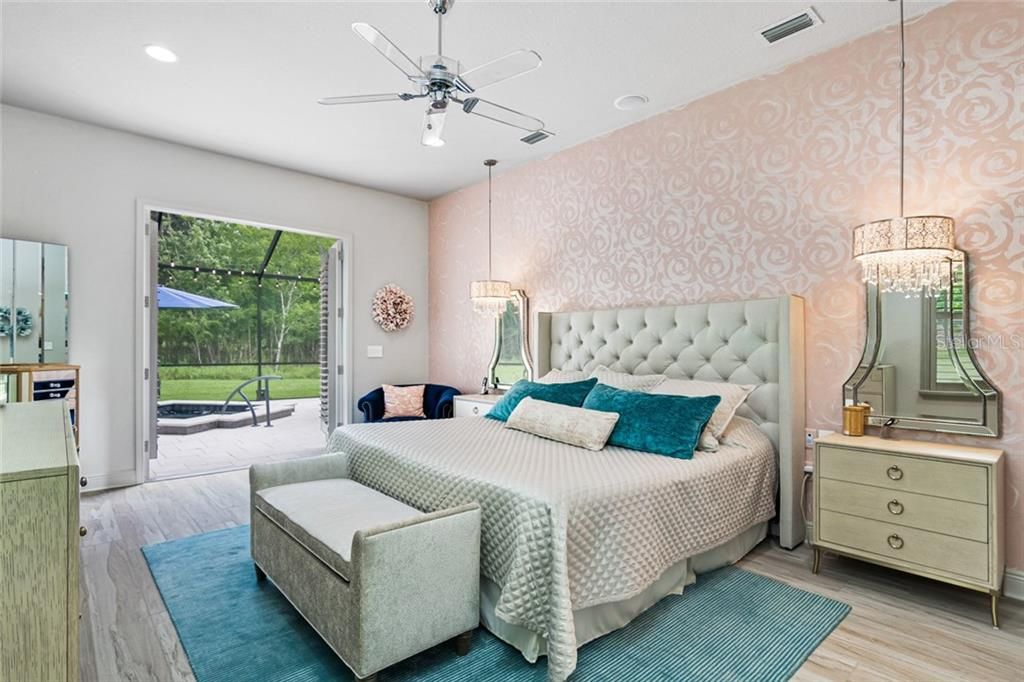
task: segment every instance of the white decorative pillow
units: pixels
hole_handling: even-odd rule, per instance
[[[594,369],[590,376],[597,379],[599,383],[623,390],[649,392],[667,379],[664,375],[634,375],[623,372],[613,371],[605,366],[601,365]]]
[[[552,370],[536,380],[536,383],[547,384],[552,384],[571,383],[581,381],[588,378],[585,372],[580,370]]]
[[[739,407],[756,387],[756,385],[747,385],[680,379],[667,379],[650,392],[657,394],[676,395],[693,397],[715,395],[720,396],[721,401],[714,411],[700,438],[699,449],[707,451],[716,451],[719,446],[718,440],[729,424]]]
[[[527,397],[520,401],[505,423],[505,427],[522,431],[567,444],[592,450],[602,450],[619,420],[619,414],[563,405]]]

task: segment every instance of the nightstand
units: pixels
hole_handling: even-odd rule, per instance
[[[1004,528],[1003,491],[1004,459],[1002,451],[953,445],[833,434],[820,439],[815,445],[814,506],[814,573],[819,572],[821,552],[828,551],[990,594],[992,626],[998,627],[998,604],[1004,572]]]
[[[466,417],[483,416],[487,414],[492,408],[504,395],[492,393],[490,394],[465,394],[459,395],[454,398],[454,417]]]

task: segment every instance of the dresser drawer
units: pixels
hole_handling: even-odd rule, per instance
[[[465,417],[484,416],[492,409],[493,403],[455,399],[454,404],[454,417]]]
[[[882,522],[946,534],[979,542],[989,542],[988,518],[990,509],[984,505],[902,491],[897,491],[831,479],[822,479],[819,485],[820,507],[825,510],[873,519]]]
[[[41,391],[55,389],[69,389],[74,386],[75,382],[74,378],[72,378],[37,379],[33,383],[33,391]]]
[[[824,544],[833,544],[856,553],[886,558],[921,568],[979,581],[989,582],[989,545],[987,544],[918,529],[910,528],[821,509],[819,515],[817,533],[819,541]]]
[[[984,466],[851,449],[823,444],[818,447],[818,471],[822,479],[832,479],[857,483],[893,490],[911,492],[988,505],[988,469]]]

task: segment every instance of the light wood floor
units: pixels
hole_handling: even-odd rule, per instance
[[[797,680],[1024,680],[1024,604],[1004,600],[1002,611],[1003,628],[997,632],[989,626],[987,596],[912,577],[854,561],[825,556],[820,576],[811,575],[809,551],[788,552],[767,541],[745,558],[740,565],[807,590],[833,597],[852,605],[853,611],[800,669]],[[189,664],[139,548],[144,545],[248,522],[247,473],[238,471],[214,475],[165,481],[82,497],[82,522],[90,529],[82,544],[82,577],[81,665],[83,681],[193,680]]]

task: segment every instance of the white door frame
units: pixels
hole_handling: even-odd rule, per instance
[[[151,288],[156,280],[151,258],[151,253],[156,235],[151,235],[147,228],[151,212],[168,213],[284,231],[308,234],[335,239],[341,242],[343,255],[340,286],[343,315],[341,321],[342,364],[340,417],[343,424],[350,423],[352,399],[352,347],[351,308],[352,234],[345,232],[336,235],[324,229],[278,225],[244,218],[230,217],[224,212],[202,209],[186,208],[179,204],[143,198],[137,198],[137,207],[135,312],[136,339],[134,350],[135,381],[133,388],[135,403],[135,481],[138,485],[147,481],[149,466],[148,447],[156,447],[155,442],[147,446],[154,402],[150,399],[156,379],[154,336],[156,301],[150,300]]]

